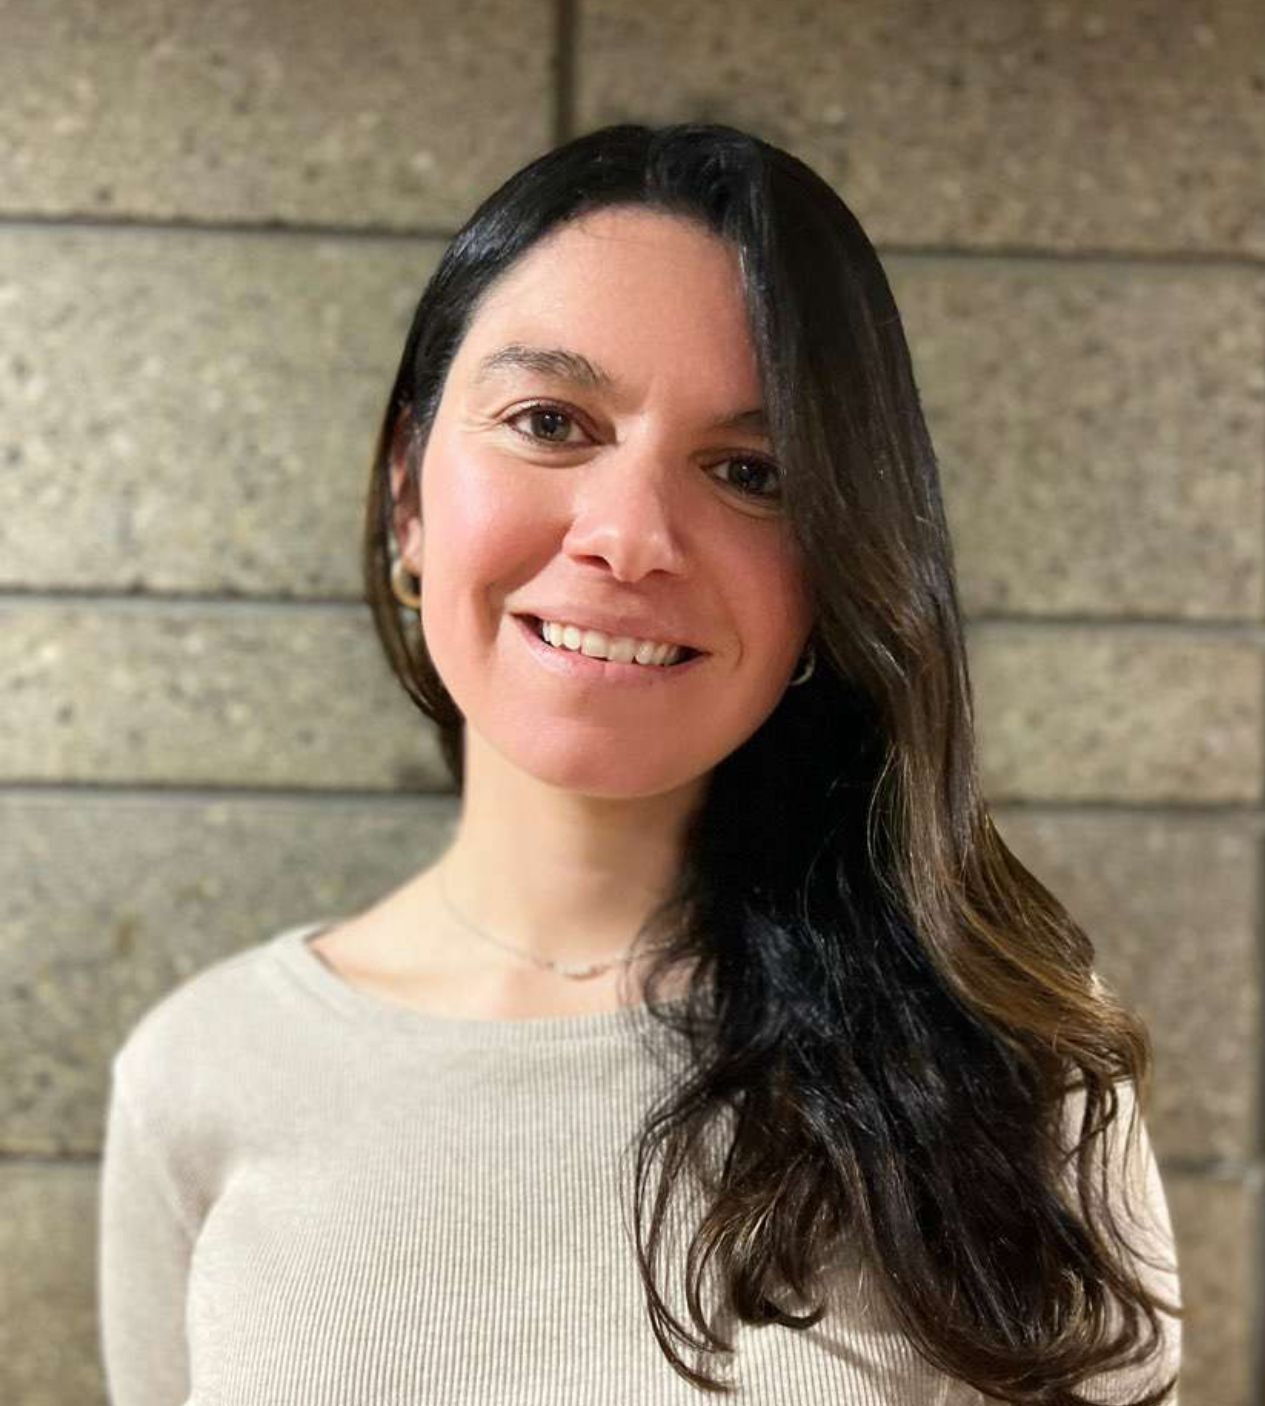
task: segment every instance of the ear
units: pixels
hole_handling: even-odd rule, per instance
[[[420,576],[422,563],[422,526],[420,518],[420,497],[414,476],[409,470],[414,438],[414,426],[410,408],[406,406],[400,413],[393,431],[388,466],[389,479],[392,497],[391,521],[396,543],[400,555],[412,573]]]
[[[419,516],[413,515],[407,519],[399,539],[401,543],[400,554],[409,570],[420,579],[423,573],[423,527]]]

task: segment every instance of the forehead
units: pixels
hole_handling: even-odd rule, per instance
[[[699,218],[642,206],[615,206],[590,211],[559,224],[534,242],[500,277],[500,286],[538,276],[556,276],[568,267],[582,273],[596,267],[617,275],[622,268],[656,265],[665,270],[696,272],[705,264],[737,266],[737,249],[707,227]]]
[[[457,354],[455,369],[468,380],[487,382],[489,358],[509,344],[573,349],[620,379],[642,380],[686,373],[696,382],[714,378],[729,391],[759,389],[737,250],[695,221],[654,211],[621,208],[591,213],[552,232],[529,249],[487,289]],[[541,361],[533,368],[523,358],[500,358],[499,369],[506,375],[551,369]]]

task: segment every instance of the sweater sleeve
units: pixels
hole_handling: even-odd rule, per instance
[[[99,1178],[98,1306],[101,1357],[111,1406],[182,1406],[190,1391],[185,1328],[186,1287],[193,1237],[177,1208],[161,1160],[127,1102],[116,1069],[110,1096]]]
[[[1180,1310],[1182,1305],[1177,1252],[1165,1190],[1144,1117],[1137,1105],[1135,1088],[1128,1082],[1118,1085],[1118,1113],[1106,1135],[1107,1187],[1112,1211],[1129,1244],[1123,1257],[1149,1290]],[[1110,1406],[1134,1402],[1179,1373],[1182,1351],[1182,1318],[1159,1309],[1160,1347],[1155,1359],[1143,1366],[1127,1366],[1092,1376],[1079,1387],[1090,1400]],[[1164,1406],[1180,1406],[1177,1386],[1164,1399]]]

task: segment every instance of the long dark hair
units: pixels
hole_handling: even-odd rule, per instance
[[[900,1325],[929,1362],[1002,1402],[1081,1406],[1075,1387],[1093,1373],[1152,1360],[1164,1347],[1156,1308],[1181,1316],[1137,1272],[1109,1200],[1103,1140],[1118,1114],[1117,1081],[1137,1089],[1132,1118],[1146,1111],[1152,1054],[1147,1028],[1095,974],[1092,941],[1002,841],[980,795],[966,652],[938,473],[897,308],[877,254],[851,211],[825,181],[792,155],[732,126],[623,124],[591,132],[539,156],[486,199],[448,245],[417,306],[377,440],[365,517],[364,582],[375,625],[398,680],[436,727],[456,787],[463,786],[463,718],[389,585],[400,500],[390,485],[390,460],[402,454],[415,505],[423,453],[451,361],[483,293],[536,241],[563,222],[602,206],[635,205],[691,218],[737,248],[785,504],[811,575],[817,667],[715,771],[689,831],[676,887],[645,931],[670,941],[644,978],[649,1010],[690,1042],[688,1074],[640,1127],[636,1160],[636,1248],[652,1330],[676,1371],[707,1390],[732,1388],[678,1356],[676,1342],[715,1354],[733,1346],[702,1313],[701,1273],[712,1264],[728,1293],[726,1312],[748,1323],[810,1328],[825,1306],[797,1315],[777,1303],[784,1289],[807,1298],[845,1235],[863,1253]],[[672,1191],[685,1167],[703,1169],[709,1198],[687,1258],[691,1330],[669,1310],[655,1279]],[[688,1000],[660,1003],[664,981],[680,962],[691,964]],[[704,1170],[705,1128],[726,1125],[724,1165]],[[1081,1099],[1073,1148],[1061,1140],[1071,1094]],[[647,1222],[646,1204],[656,1159],[661,1169]],[[1162,1401],[1174,1377],[1135,1404]]]

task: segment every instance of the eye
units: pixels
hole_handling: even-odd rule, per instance
[[[781,469],[771,461],[759,456],[736,456],[723,461],[717,467],[725,465],[738,465],[741,469],[736,481],[729,484],[747,496],[773,503],[781,499]],[[753,478],[757,481],[773,480],[775,486],[769,492],[751,486]]]
[[[576,416],[563,406],[540,400],[519,408],[502,420],[513,433],[539,447],[565,449],[579,446],[565,438],[566,427],[578,424]],[[781,500],[781,469],[772,461],[757,455],[743,455],[720,461],[724,465],[744,466],[736,480],[726,483],[744,496],[771,505]],[[541,433],[519,429],[514,422],[525,417],[563,431],[564,438],[554,438],[550,428]],[[758,483],[772,480],[774,488],[767,490],[751,486],[753,477]]]
[[[565,439],[556,439],[548,432],[541,434],[524,431],[516,427],[513,422],[527,416],[538,422],[552,422],[555,428],[558,420],[572,424],[576,423],[574,416],[562,407],[545,402],[538,402],[520,408],[505,418],[504,423],[510,427],[512,432],[529,441],[540,446],[565,448],[574,446]]]

